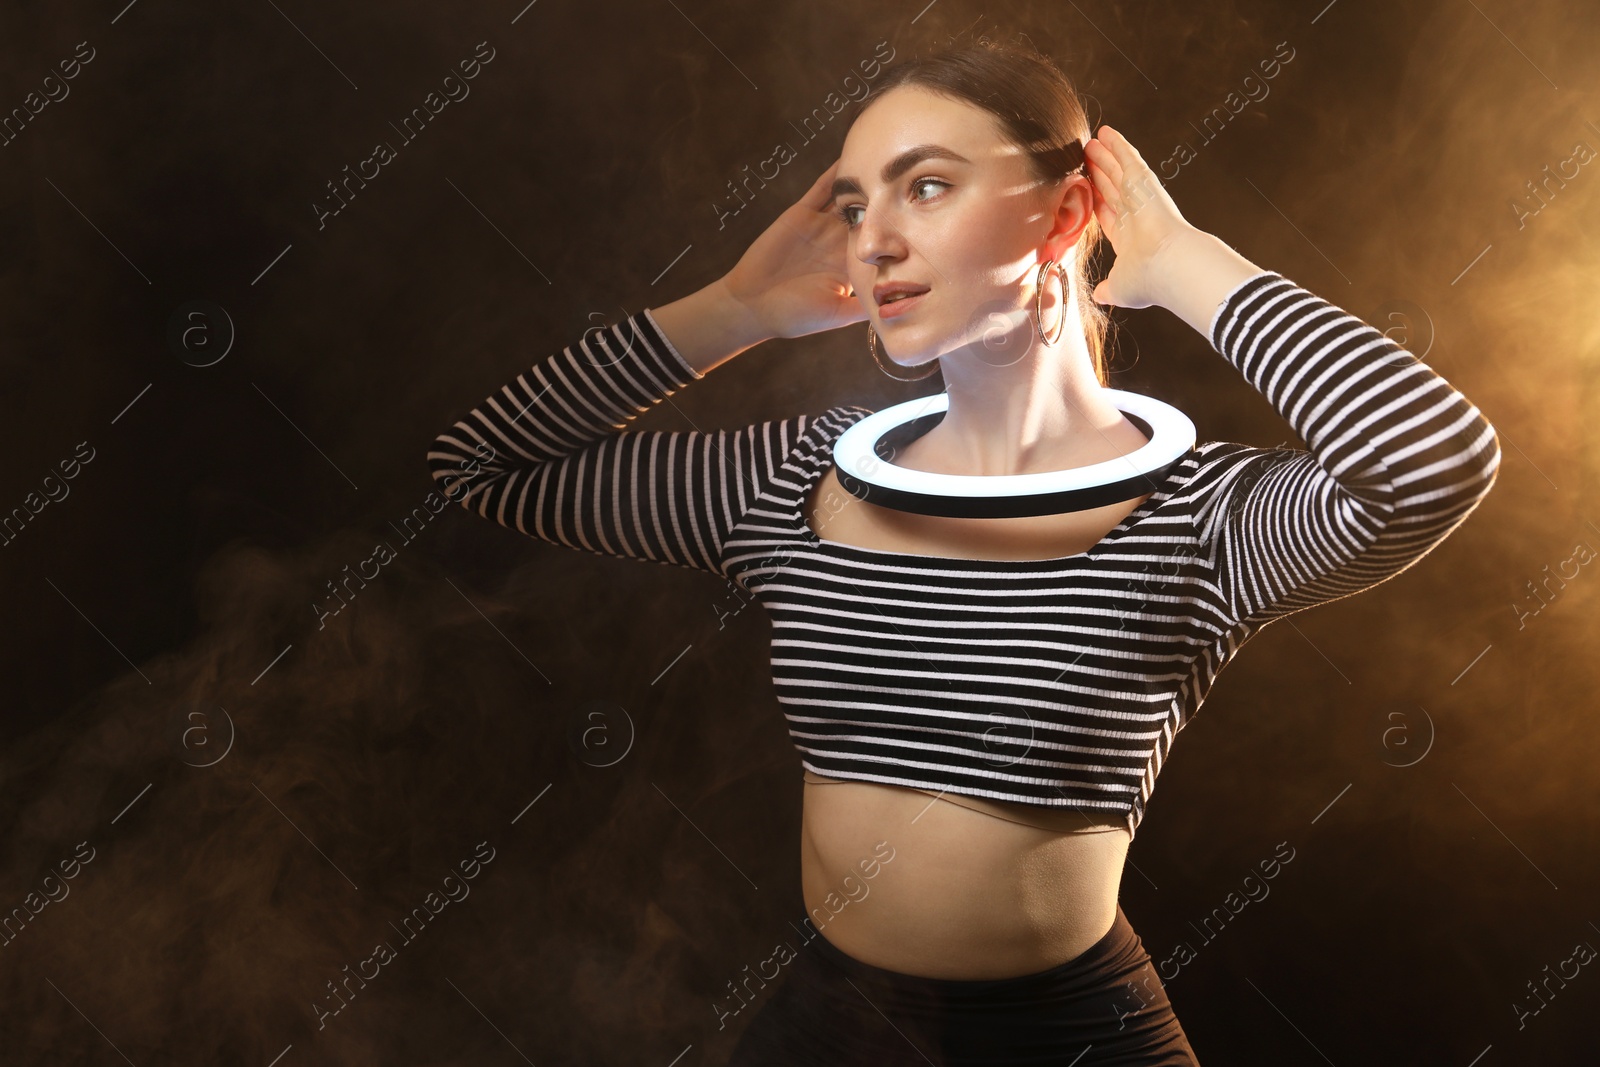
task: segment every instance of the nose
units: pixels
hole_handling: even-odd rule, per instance
[[[863,262],[876,265],[885,261],[903,257],[905,252],[904,237],[880,209],[869,205],[862,212],[861,219],[856,228],[855,255]]]

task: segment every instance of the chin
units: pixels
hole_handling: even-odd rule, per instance
[[[941,335],[929,337],[934,333],[920,324],[915,328],[902,330],[891,324],[886,332],[882,325],[875,326],[880,350],[886,358],[906,369],[913,369],[949,352],[953,346],[948,338]]]

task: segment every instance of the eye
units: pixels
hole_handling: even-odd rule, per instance
[[[933,186],[939,189],[948,188],[950,184],[938,179],[925,177],[917,179],[907,187],[912,191],[914,202],[926,203],[933,197],[918,198],[915,194],[918,189],[924,186]],[[848,228],[853,229],[859,224],[860,218],[850,215],[851,211],[864,210],[863,205],[844,205],[837,208],[835,213],[845,224]]]

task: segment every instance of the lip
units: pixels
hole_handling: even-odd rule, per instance
[[[886,319],[897,317],[915,308],[928,293],[924,292],[913,296],[909,296],[891,303],[879,304],[878,311],[880,319]]]
[[[890,282],[881,282],[873,287],[872,292],[874,302],[877,306],[882,306],[886,298],[901,293],[908,293],[918,294],[927,292],[930,288],[924,284],[899,280]]]

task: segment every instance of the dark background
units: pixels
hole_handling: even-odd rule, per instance
[[[1591,1057],[1600,979],[1589,966],[1539,1007],[1528,989],[1584,942],[1600,947],[1594,565],[1537,601],[1530,586],[1600,537],[1595,500],[1599,160],[1562,183],[1543,170],[1600,145],[1596,9],[1567,2],[1136,4],[690,2],[322,5],[276,0],[228,6],[113,0],[0,8],[0,110],[67,88],[0,146],[4,431],[0,510],[69,486],[0,547],[5,626],[0,765],[0,913],[30,916],[0,947],[0,1029],[5,1063],[717,1064],[753,1010],[716,1029],[728,982],[770,955],[798,910],[799,767],[767,679],[768,623],[757,609],[726,618],[728,591],[708,575],[537,543],[451,508],[407,543],[392,528],[433,489],[424,458],[432,438],[498,385],[600,322],[680,297],[714,279],[838,155],[853,103],[724,229],[712,207],[885,39],[901,59],[960,34],[1028,35],[1153,162],[1186,140],[1197,154],[1167,186],[1189,220],[1422,352],[1496,424],[1505,454],[1496,491],[1444,545],[1388,584],[1270,626],[1222,677],[1163,773],[1122,882],[1122,904],[1155,960],[1196,949],[1167,989],[1203,1063],[1524,1064]],[[872,365],[859,327],[756,348],[639,420],[638,429],[735,426],[850,402],[880,407],[928,388],[892,383]],[[1163,310],[1121,311],[1114,384],[1178,404],[1207,438],[1277,445],[1293,431],[1200,337]],[[495,56],[409,144],[392,128],[482,42]],[[1282,41],[1295,57],[1209,142],[1195,129]],[[323,629],[312,606],[383,539],[399,556]],[[1286,842],[1294,857],[1212,941],[1195,928]],[[413,942],[394,926],[477,851],[492,857]],[[314,205],[382,139],[399,154],[320,229]],[[383,940],[398,952],[337,1016],[327,987]],[[44,81],[86,40],[94,55],[70,81]],[[45,482],[83,441],[94,453],[69,482]]]

